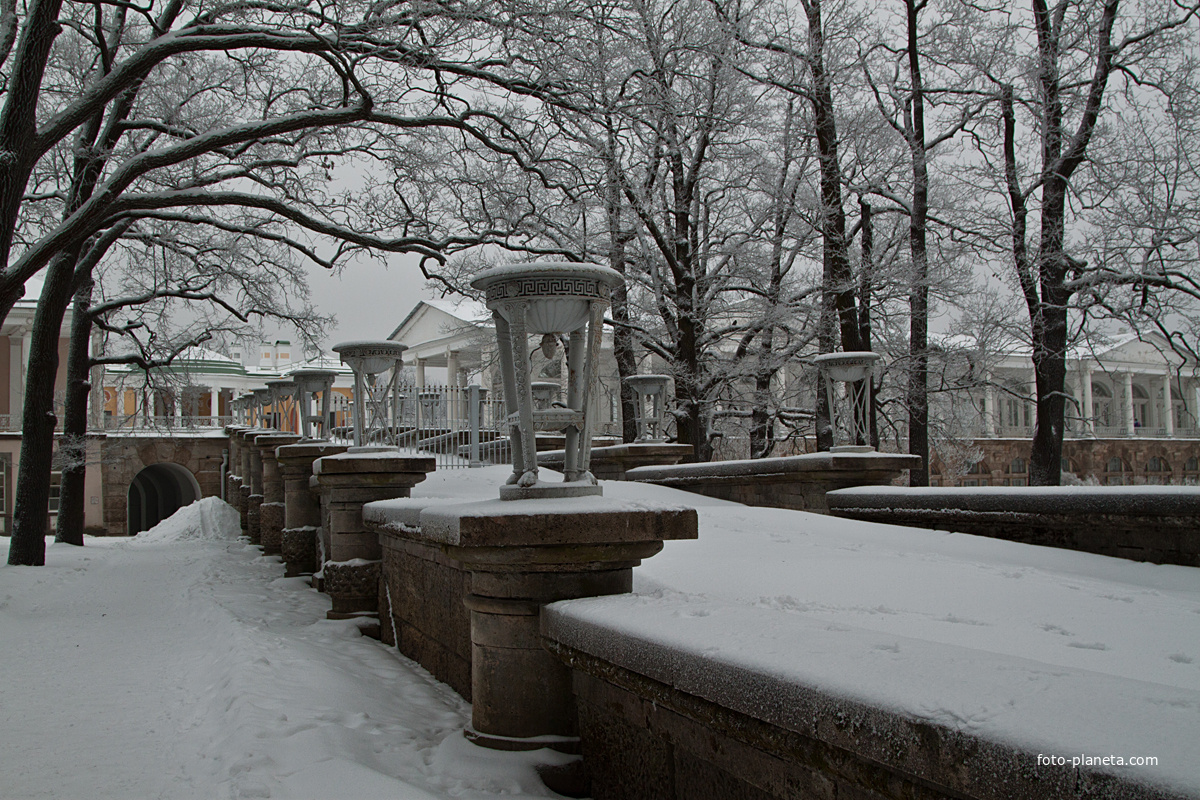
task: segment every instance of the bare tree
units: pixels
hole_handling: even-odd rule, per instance
[[[1030,467],[1031,483],[1038,485],[1059,484],[1066,401],[1066,357],[1071,338],[1070,315],[1074,296],[1101,284],[1195,291],[1194,279],[1175,270],[1125,270],[1112,263],[1090,263],[1070,253],[1080,245],[1069,238],[1073,197],[1079,197],[1087,176],[1079,169],[1088,163],[1102,113],[1112,104],[1107,91],[1114,75],[1125,85],[1169,95],[1175,83],[1170,72],[1180,66],[1179,45],[1198,9],[1196,4],[1143,2],[1128,18],[1121,17],[1121,0],[1107,0],[1102,4],[1063,1],[1052,7],[1041,0],[1031,0],[1031,25],[1036,47],[1028,80],[1031,94],[1021,94],[1016,83],[1001,80],[1000,100],[1003,135],[1003,173],[1011,217],[1012,256],[1020,290],[1029,314],[1037,413]],[[1027,177],[1020,151],[1023,131],[1031,131],[1038,149],[1038,170]],[[1033,118],[1026,129],[1019,125],[1022,110]],[[1030,213],[1039,215],[1036,233],[1030,231]]]

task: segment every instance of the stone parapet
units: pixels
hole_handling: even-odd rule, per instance
[[[326,561],[323,566],[324,590],[332,598],[332,608],[328,615],[328,619],[342,619],[356,617],[375,610],[379,593],[380,562],[356,559],[348,562]]]
[[[281,553],[281,538],[285,520],[285,497],[282,477],[276,455],[277,448],[294,443],[299,439],[299,435],[288,433],[274,433],[256,436],[253,445],[258,449],[261,462],[263,502],[260,509],[260,542],[266,555],[272,555]]]
[[[364,518],[368,527],[377,532],[382,551],[381,633],[384,642],[396,646],[401,653],[419,663],[437,679],[445,683],[470,702],[471,696],[471,656],[470,615],[464,599],[471,594],[470,573],[446,554],[441,546],[422,541],[419,536],[419,515],[422,504],[430,502],[423,498],[410,498],[412,512],[409,524],[398,523],[394,514],[372,514],[373,503],[364,508]]]
[[[1155,563],[1200,567],[1200,486],[1139,486],[1077,487],[1011,487],[842,489],[829,494],[830,513],[847,518],[966,533],[1013,541],[1062,548]]]
[[[1153,695],[1155,703],[1174,704],[1193,694],[1189,690],[1105,675],[927,641],[884,663],[876,663],[878,641],[872,634],[797,616],[782,629],[757,627],[754,609],[717,608],[690,617],[673,602],[658,606],[652,597],[581,600],[548,607],[541,616],[545,645],[571,668],[583,753],[593,797],[604,800],[697,800],[813,798],[1004,800],[1015,798],[1178,800],[1195,795],[1192,787],[1174,785],[1161,770],[1091,766],[1051,766],[1039,761],[1039,754],[1121,753],[1131,738],[1148,753],[1181,752],[1177,731],[1166,730],[1129,736],[1111,724]],[[1005,684],[1013,694],[1001,713],[963,718],[960,703],[972,704],[971,682]],[[823,657],[795,659],[796,641]],[[1077,692],[1082,681],[1100,690],[1083,702]],[[931,681],[931,675],[947,675],[947,664],[954,665],[952,681]],[[1030,688],[1034,681],[1056,683],[1054,690]]]
[[[261,510],[264,497],[260,494],[248,494],[246,498],[246,533],[251,543],[257,545],[262,545],[261,536],[262,532],[261,525]]]
[[[369,597],[337,595],[331,587],[324,566],[333,563],[365,561],[379,562],[382,552],[377,535],[366,528],[363,519],[363,504],[371,501],[408,497],[413,486],[422,481],[435,467],[434,458],[402,456],[395,450],[364,452],[348,452],[320,457],[313,462],[313,476],[321,497],[321,520],[318,549],[323,555],[323,588],[333,598],[334,610],[330,614],[373,613],[377,611],[377,593]],[[345,587],[337,584],[338,591]]]
[[[461,612],[447,607],[461,600],[469,614],[472,723],[468,736],[482,745],[502,749],[532,749],[549,745],[571,751],[576,745],[576,723],[568,669],[540,645],[539,618],[543,605],[564,599],[626,593],[632,588],[632,567],[661,550],[664,540],[696,538],[697,518],[694,508],[616,501],[595,496],[578,498],[429,504],[422,508],[412,501],[376,504],[365,512],[387,545],[386,588],[394,586],[392,616],[403,644],[405,629],[416,630],[409,648],[437,662],[444,675],[460,668],[463,649]],[[439,585],[440,596],[433,602],[418,599],[415,609],[403,607],[406,581],[418,587],[423,582]],[[457,633],[426,636],[435,613],[449,613]]]
[[[626,480],[657,484],[749,505],[828,513],[826,492],[853,486],[889,486],[908,470],[918,467],[921,462],[918,456],[884,453],[834,453],[822,452],[786,457],[635,468],[626,471]]]
[[[295,528],[285,528],[281,531],[280,544],[281,556],[285,563],[285,577],[294,577],[302,575],[311,575],[317,571],[317,540],[318,528],[313,525]]]
[[[302,441],[280,446],[275,450],[282,485],[284,508],[283,529],[281,533],[281,552],[286,565],[286,575],[290,577],[317,572],[318,568],[316,539],[321,523],[320,495],[312,489],[313,464],[317,458],[346,452],[347,446],[324,441]]]
[[[243,535],[248,535],[249,531],[249,513],[251,490],[249,484],[242,482],[238,488],[238,500],[237,507],[239,514],[241,528]]]
[[[282,555],[282,536],[285,508],[283,502],[264,502],[260,505],[259,512],[260,543],[264,555]]]
[[[691,456],[695,450],[689,445],[662,443],[634,443],[595,447],[591,451],[590,470],[598,480],[626,480],[626,471],[640,467],[675,465]],[[564,463],[565,450],[555,450],[538,453],[538,465],[561,471]]]

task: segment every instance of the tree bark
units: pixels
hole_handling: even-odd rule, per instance
[[[821,327],[817,342],[822,353],[833,352],[837,345],[836,337],[840,334],[842,349],[846,351],[861,351],[858,313],[846,239],[846,220],[842,197],[842,178],[838,153],[839,143],[831,82],[824,63],[824,39],[820,0],[805,0],[804,7],[808,21],[810,50],[808,62],[813,82],[811,99],[820,173],[820,186],[822,203],[823,279]],[[819,450],[828,450],[834,443],[834,430],[823,376],[818,375],[816,404],[817,444]]]
[[[87,411],[91,385],[90,381],[92,317],[89,313],[94,283],[88,275],[81,283],[74,296],[72,329],[67,364],[67,382],[63,432],[59,451],[69,451],[62,469],[59,509],[56,525],[56,541],[82,546],[85,511],[85,489],[87,446]]]
[[[618,374],[620,405],[622,421],[622,441],[632,443],[638,436],[637,423],[638,411],[636,393],[625,381],[628,377],[637,373],[636,346],[630,320],[627,284],[623,281],[613,290],[611,299],[613,320],[617,323],[613,331],[613,345]],[[622,226],[620,178],[615,174],[617,153],[614,134],[610,123],[606,128],[606,161],[605,206],[609,235],[609,266],[624,277],[626,273],[625,249],[626,235]]]
[[[59,359],[59,335],[65,311],[70,299],[77,252],[62,253],[51,262],[34,318],[28,364],[19,467],[8,564],[39,566],[45,563],[45,536],[47,531],[49,492],[57,418],[47,398],[52,400]]]
[[[911,280],[909,298],[909,364],[906,398],[908,422],[908,453],[921,457],[921,464],[909,471],[909,486],[927,486],[929,482],[928,336],[929,295],[927,253],[928,176],[924,118],[924,97],[918,45],[918,5],[916,0],[905,0],[907,16],[907,51],[911,88],[911,120],[907,127],[912,170],[912,194],[909,231],[911,262]]]

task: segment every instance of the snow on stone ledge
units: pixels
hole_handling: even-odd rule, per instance
[[[1200,486],[1129,486],[989,487],[924,487],[918,488],[873,486],[840,489],[826,493],[832,509],[876,508],[919,509],[933,508],[982,512],[991,511],[1015,513],[1069,513],[1073,511],[1109,514],[1162,516],[1200,513]]]
[[[554,641],[757,719],[808,735],[834,736],[852,729],[853,737],[840,744],[885,762],[893,761],[898,741],[911,738],[911,724],[925,723],[984,741],[989,763],[1045,770],[1065,768],[1038,766],[1037,754],[1071,756],[1157,756],[1159,766],[1111,768],[1111,772],[1124,780],[1200,797],[1200,761],[1195,756],[1196,738],[1179,732],[1200,730],[1200,692],[985,651],[917,639],[670,592],[629,595],[559,602],[547,607],[542,619],[543,633]],[[860,723],[829,727],[819,720],[842,719]],[[972,774],[969,780],[992,781],[1002,776]]]

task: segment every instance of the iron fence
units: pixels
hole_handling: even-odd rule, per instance
[[[505,422],[506,413],[503,400],[491,398],[486,390],[478,386],[425,386],[403,388],[390,399],[388,413],[392,422],[374,443],[389,445],[435,457],[438,469],[463,468],[493,464],[510,464],[512,459],[509,435]],[[332,436],[345,444],[353,441],[353,428],[349,426],[332,427]]]

